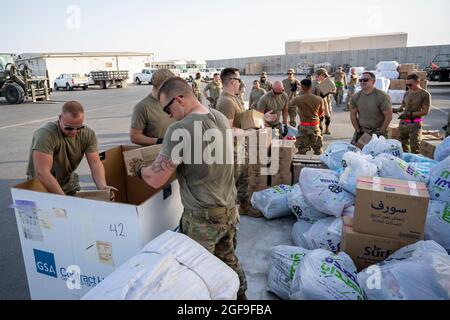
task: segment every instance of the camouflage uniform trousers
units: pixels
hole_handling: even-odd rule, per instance
[[[406,123],[401,120],[399,127],[399,140],[401,141],[404,152],[418,154],[420,153],[420,146],[422,138],[422,123]]]
[[[202,96],[200,92],[198,92],[194,91],[194,94],[197,98],[200,103],[202,103]]]
[[[184,211],[181,222],[181,232],[201,245],[225,263],[236,272],[239,278],[240,284],[238,295],[244,294],[247,289],[247,282],[245,274],[235,253],[236,247],[236,227],[239,222],[239,217],[236,208],[226,210],[228,211],[219,215],[211,215],[204,213],[195,212],[195,214],[186,210]]]
[[[289,105],[288,108],[289,120],[289,124],[293,127],[295,128],[297,125],[296,121],[297,113],[297,106],[293,106]]]
[[[384,134],[383,135],[379,132],[381,128],[373,129],[366,128],[362,127],[360,127],[362,131],[362,133],[359,133],[355,132],[352,139],[351,144],[356,145],[356,144],[360,138],[365,134],[363,133],[367,133],[371,135],[375,134],[380,137],[380,136],[384,136],[386,139],[388,135]]]
[[[336,87],[336,91],[335,95],[334,95],[337,106],[341,105],[343,100],[344,91],[344,87]]]
[[[215,99],[211,98],[210,98],[208,99],[209,103],[209,107],[213,109],[216,109],[218,100],[218,98]]]
[[[240,204],[240,202],[248,202],[249,200],[248,187],[249,183],[248,168],[248,163],[249,159],[247,147],[246,143],[243,145],[238,146],[235,143],[234,152],[234,178],[237,191],[237,200]],[[238,159],[238,154],[240,155],[241,159]]]
[[[320,129],[319,124],[315,126],[299,126],[298,128],[299,132],[299,136],[297,137],[296,146],[298,150],[298,154],[306,154],[312,147],[315,155],[321,155],[323,152],[323,140]]]

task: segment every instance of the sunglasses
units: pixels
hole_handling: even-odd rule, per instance
[[[242,83],[242,80],[239,78],[229,78],[229,80],[235,80],[240,82],[238,83]]]
[[[174,102],[177,98],[183,98],[183,96],[177,96],[170,100],[170,101],[163,109],[163,111],[169,115],[171,115],[170,108],[170,107]]]
[[[370,81],[370,79],[368,78],[363,78],[359,79],[359,81],[360,83],[365,82],[366,83]]]
[[[79,131],[83,130],[86,126],[87,125],[83,125],[79,127],[76,127],[66,126],[65,125],[64,130],[72,132],[70,131]]]
[[[282,91],[283,92],[278,92],[272,91],[275,95],[280,95],[284,92]]]
[[[287,73],[287,75],[293,75],[293,73]]]

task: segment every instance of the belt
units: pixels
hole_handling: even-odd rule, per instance
[[[423,118],[417,118],[413,119],[406,119],[402,120],[402,122],[407,123],[419,123],[423,122]]]
[[[316,126],[320,124],[320,121],[316,121],[318,122],[300,122],[300,125],[303,126],[307,126],[311,127]]]
[[[234,213],[236,209],[235,207],[229,208],[219,207],[221,208],[213,208],[201,210],[192,210],[186,209],[185,208],[184,213],[189,215],[192,216],[197,216],[204,217],[207,219],[211,217],[214,217],[223,215],[227,215],[231,213]]]

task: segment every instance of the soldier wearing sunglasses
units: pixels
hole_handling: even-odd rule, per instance
[[[107,186],[104,167],[99,157],[96,137],[95,132],[84,124],[85,115],[82,105],[79,102],[71,101],[64,104],[60,115],[58,121],[48,123],[41,127],[34,133],[30,152],[29,163],[27,173],[28,179],[37,178],[47,190],[48,192],[61,195],[67,195],[74,196],[80,189],[78,177],[75,171],[85,155],[89,164],[94,182],[99,190],[116,190],[115,188]],[[112,200],[114,199],[114,194],[111,192]]]
[[[355,132],[352,142],[354,144],[366,133],[371,135],[374,134],[386,136],[386,131],[393,117],[392,113],[393,113],[391,100],[388,94],[383,91],[378,89],[375,87],[376,77],[372,72],[364,72],[359,80],[362,90],[354,95],[351,99],[350,103],[351,115],[351,121],[354,128]]]

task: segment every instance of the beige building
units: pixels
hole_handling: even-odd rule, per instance
[[[390,34],[384,34],[335,38],[321,39],[299,40],[287,41],[285,44],[285,54],[301,54],[312,53],[333,52],[357,50],[381,49],[394,48],[402,48],[407,46],[408,33],[392,33]]]

